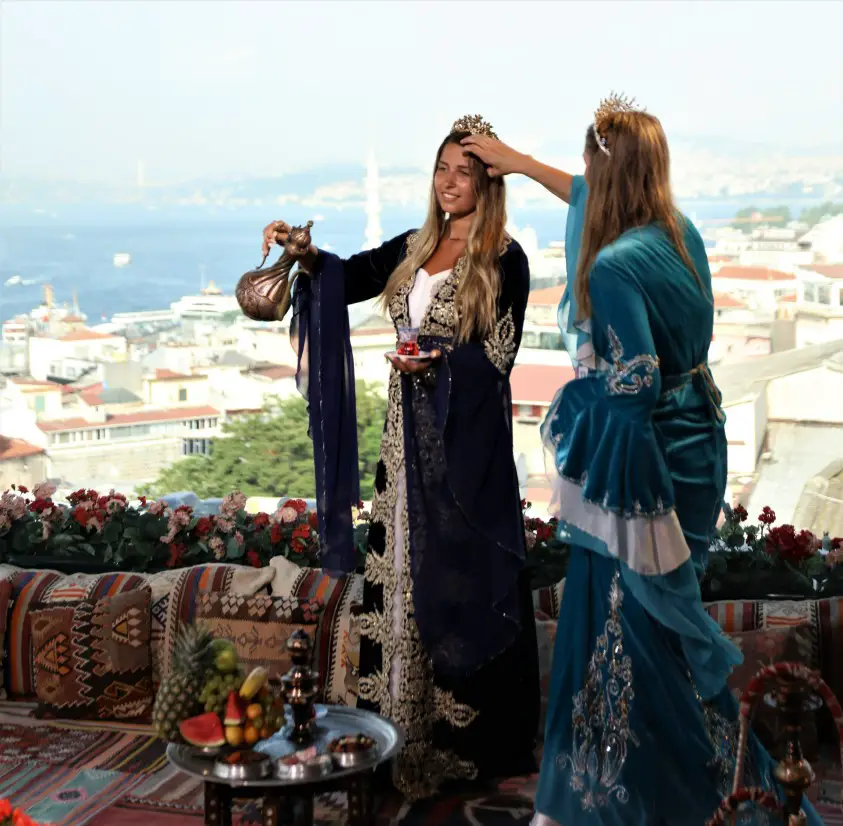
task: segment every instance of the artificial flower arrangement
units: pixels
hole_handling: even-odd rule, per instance
[[[724,504],[724,522],[718,530],[710,550],[707,568],[702,583],[705,598],[716,599],[761,597],[770,595],[791,596],[826,596],[840,593],[843,586],[843,538],[831,538],[827,533],[821,538],[806,530],[797,531],[792,524],[776,525],[776,514],[769,506],[763,507],[757,518],[757,524],[749,524],[747,508],[739,504],[733,507]]]
[[[262,568],[273,557],[281,555],[302,566],[319,567],[320,548],[317,514],[302,500],[288,500],[272,514],[246,512],[246,496],[238,491],[225,497],[217,515],[200,515],[187,505],[171,508],[164,500],[150,501],[142,497],[134,505],[121,493],[80,489],[67,497],[67,505],[54,502],[55,487],[44,483],[30,492],[25,486],[14,486],[0,496],[0,562],[9,561],[25,567],[28,559],[86,561],[102,568],[142,572],[214,562],[228,562]],[[527,563],[534,586],[551,585],[563,578],[567,561],[567,547],[556,539],[556,523],[526,516],[531,504],[523,501]],[[370,515],[361,502],[352,512],[358,568],[362,568],[366,553]]]

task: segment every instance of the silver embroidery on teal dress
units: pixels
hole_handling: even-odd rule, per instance
[[[613,800],[623,804],[629,800],[629,792],[621,781],[621,774],[627,759],[629,742],[638,747],[639,741],[630,728],[629,717],[633,696],[631,657],[624,654],[620,612],[623,596],[620,586],[620,572],[615,571],[609,594],[609,613],[588,665],[585,687],[574,697],[572,717],[572,753],[560,755],[556,760],[561,768],[571,767],[570,787],[580,794],[583,811],[607,806]]]
[[[607,378],[608,391],[613,394],[638,394],[643,388],[652,386],[653,380],[653,374],[659,365],[658,359],[650,354],[637,354],[628,361],[624,360],[624,348],[618,336],[611,325],[607,328],[613,366]],[[643,374],[635,372],[643,368]]]

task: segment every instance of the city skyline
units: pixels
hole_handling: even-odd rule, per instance
[[[269,177],[334,164],[363,163],[373,146],[384,166],[428,167],[431,152],[457,115],[481,110],[510,144],[548,158],[576,158],[592,108],[611,89],[624,89],[661,118],[672,141],[719,153],[747,152],[766,157],[820,154],[843,157],[843,58],[834,40],[843,23],[843,5],[836,3],[601,3],[599,16],[593,4],[532,2],[484,4],[455,2],[389,3],[174,2],[140,3],[39,2],[27,4],[0,0],[0,172],[5,178],[62,179],[125,185],[133,182],[141,158],[146,179],[164,186],[193,179]]]

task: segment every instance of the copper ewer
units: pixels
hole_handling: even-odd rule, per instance
[[[266,270],[261,269],[266,260],[266,255],[257,269],[245,273],[239,280],[235,290],[235,296],[244,314],[249,318],[256,321],[281,321],[290,308],[293,282],[290,277],[293,266],[307,254],[311,244],[310,230],[314,222],[309,220],[304,227],[292,227],[284,247],[284,252],[277,262]]]

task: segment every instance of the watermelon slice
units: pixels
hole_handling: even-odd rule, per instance
[[[185,741],[198,748],[216,748],[224,745],[226,741],[222,722],[216,713],[210,712],[185,720],[179,724],[179,729]]]
[[[228,698],[224,722],[224,726],[238,726],[242,725],[246,722],[245,703],[239,696],[238,691],[231,691]]]

